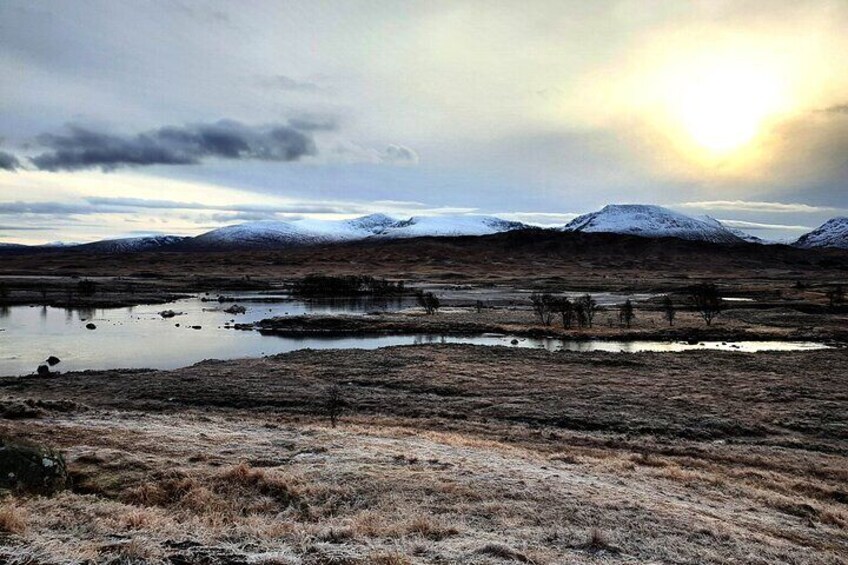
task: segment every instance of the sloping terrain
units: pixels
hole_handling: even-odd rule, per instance
[[[574,218],[563,230],[586,233],[611,233],[640,236],[650,238],[676,238],[693,241],[702,241],[714,243],[733,244],[741,242],[741,238],[714,219],[697,219],[659,206],[635,205],[608,205],[599,211]]]
[[[829,220],[817,229],[800,237],[793,245],[803,248],[837,248],[848,249],[848,217],[839,217]]]
[[[265,359],[204,363],[178,371],[69,374],[58,378],[2,380],[3,405],[31,402],[30,418],[0,421],[2,434],[50,444],[65,452],[74,483],[72,489],[53,498],[9,496],[0,505],[0,556],[10,562],[282,563],[300,564],[523,563],[844,563],[848,551],[847,398],[841,377],[848,369],[846,351],[781,354],[567,354],[462,346],[422,346],[369,351],[306,351]],[[339,384],[344,409],[336,429],[326,419],[330,386]]]

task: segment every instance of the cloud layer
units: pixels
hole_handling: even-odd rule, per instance
[[[13,155],[2,151],[0,151],[0,170],[13,171],[20,167],[20,163],[17,158]]]
[[[74,125],[67,126],[67,133],[40,135],[38,142],[51,150],[31,158],[32,163],[40,170],[54,171],[98,168],[108,171],[127,166],[178,165],[196,164],[207,158],[217,158],[235,160],[294,161],[316,153],[314,141],[310,135],[288,125],[248,126],[236,121],[226,120],[213,123],[165,127],[129,136],[113,135]]]

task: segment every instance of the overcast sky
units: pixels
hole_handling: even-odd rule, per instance
[[[848,209],[848,3],[843,0],[746,0],[443,1],[410,2],[386,1],[74,1],[0,0],[0,242],[88,241],[105,237],[160,233],[194,234],[223,225],[258,219],[312,217],[339,218],[381,211],[398,217],[440,213],[483,213],[542,224],[558,224],[608,203],[655,203],[694,215],[708,214],[761,236],[793,238]]]

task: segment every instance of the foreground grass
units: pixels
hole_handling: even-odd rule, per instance
[[[12,563],[539,563],[656,562],[845,563],[848,552],[846,397],[844,352],[767,355],[720,354],[666,355],[576,355],[456,346],[401,348],[376,351],[304,352],[267,359],[207,363],[179,371],[152,373],[116,372],[3,382],[9,402],[39,399],[40,417],[2,421],[2,433],[52,444],[67,453],[73,488],[53,498],[7,495],[0,506],[0,559]],[[341,426],[333,429],[321,417],[322,390],[342,382],[349,405]]]

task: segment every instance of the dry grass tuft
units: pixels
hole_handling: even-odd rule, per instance
[[[455,527],[437,520],[430,516],[426,515],[420,515],[412,518],[406,522],[403,526],[404,533],[411,535],[417,535],[432,540],[439,541],[459,534],[459,530]]]
[[[514,561],[525,563],[536,563],[535,561],[526,555],[502,544],[490,543],[476,550],[477,554],[492,556],[503,560]]]
[[[18,506],[13,503],[5,503],[0,508],[0,531],[18,535],[22,535],[27,532],[29,520],[27,510]]]
[[[596,553],[604,551],[607,552],[615,552],[616,550],[609,542],[607,537],[599,528],[592,528],[590,531],[586,542],[584,548],[591,553]]]
[[[365,562],[371,565],[412,565],[413,561],[405,555],[396,551],[385,552],[379,551],[370,552],[366,557]]]

